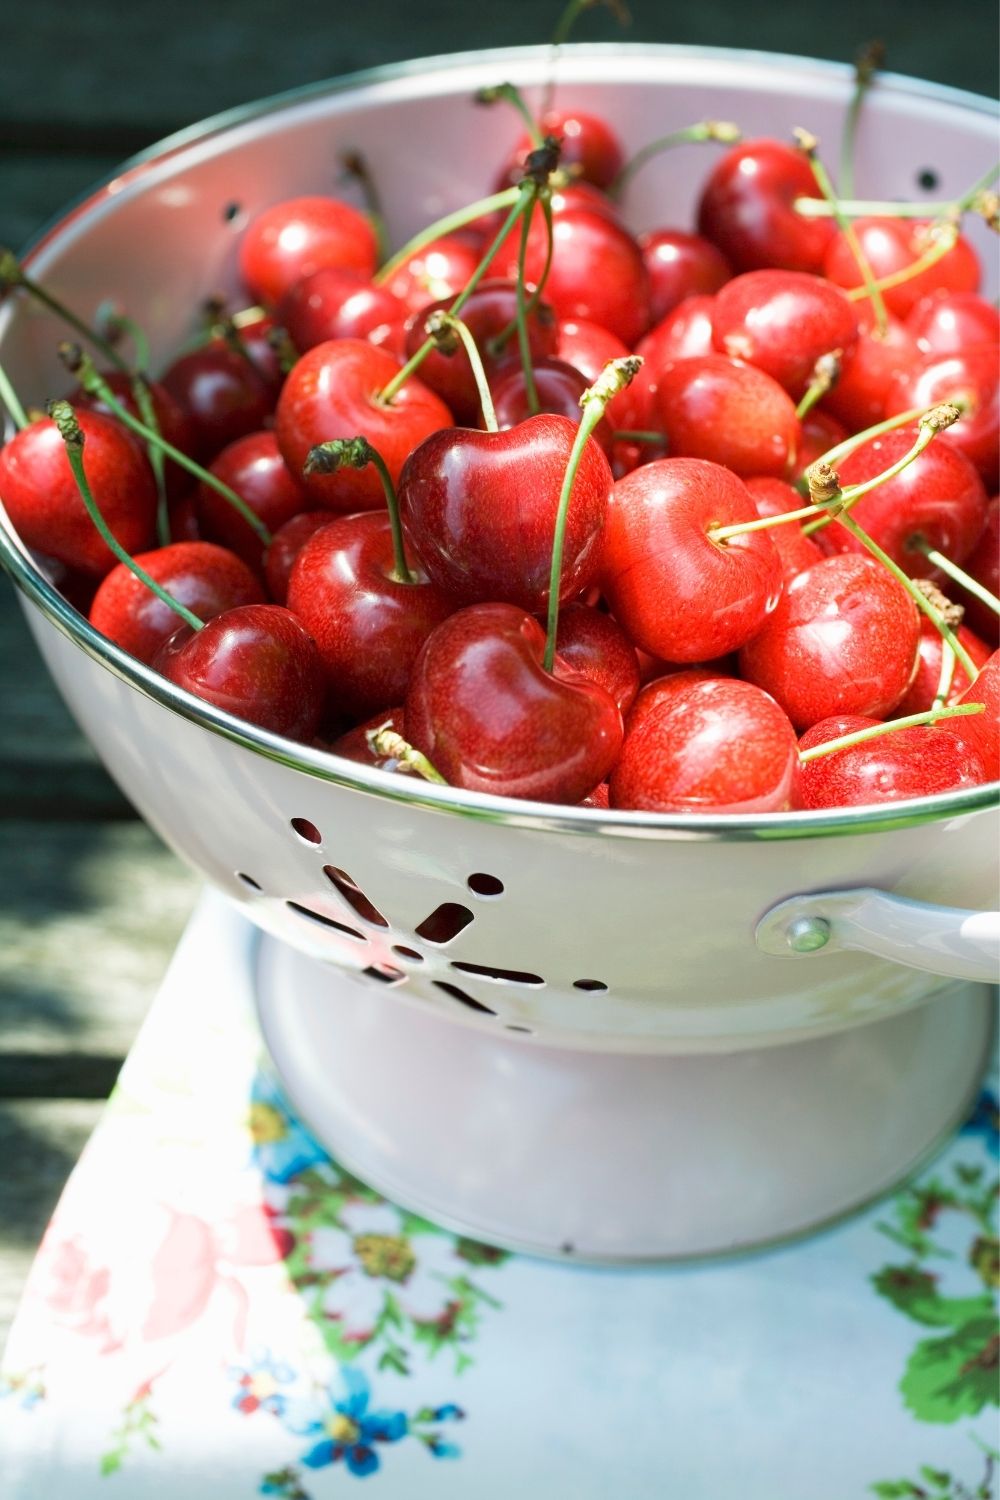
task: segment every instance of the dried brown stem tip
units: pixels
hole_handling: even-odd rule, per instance
[[[438,310],[428,316],[424,325],[427,336],[433,340],[438,351],[442,354],[450,357],[458,351],[461,340],[453,320],[443,310]]]
[[[931,579],[913,579],[914,586],[938,612],[948,626],[954,629],[959,626],[964,616],[965,610],[961,604],[953,603]]]
[[[82,347],[73,341],[63,341],[58,344],[57,352],[60,360],[70,373],[77,374],[84,365],[85,357]]]
[[[927,428],[934,432],[941,432],[951,426],[961,418],[963,411],[959,405],[954,403],[943,403],[929,411],[920,419],[919,426],[923,428]]]
[[[561,139],[547,134],[542,145],[529,153],[525,159],[521,182],[533,181],[538,187],[546,187],[550,174],[558,167],[562,144]]]
[[[855,73],[856,81],[860,84],[866,85],[870,83],[875,73],[884,68],[886,60],[886,46],[880,39],[874,39],[864,44],[859,50],[855,59]]]
[[[811,157],[816,154],[819,144],[819,138],[809,131],[801,127],[794,127],[792,134],[796,145],[806,156]]]
[[[828,506],[842,495],[839,474],[829,463],[818,462],[806,470],[806,478],[809,490],[809,498],[815,505]]]

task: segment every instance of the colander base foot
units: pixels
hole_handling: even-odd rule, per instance
[[[980,1080],[992,1034],[993,994],[983,986],[955,985],[926,1005],[831,1036],[733,1054],[658,1056],[571,1052],[500,1038],[400,1003],[391,995],[265,937],[260,947],[255,978],[259,1019],[279,1075],[302,1117],[338,1160],[391,1199],[448,1227],[504,1248],[605,1262],[681,1258],[742,1250],[795,1236],[855,1209],[897,1183],[958,1123]]]

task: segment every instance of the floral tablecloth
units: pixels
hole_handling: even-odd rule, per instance
[[[996,1494],[998,1370],[997,1093],[988,1085],[965,1128],[921,1177],[858,1218],[791,1247],[696,1267],[592,1271],[512,1256],[443,1231],[386,1201],[332,1161],[296,1120],[263,1061],[240,954],[253,940],[245,921],[216,895],[204,896],[104,1117],[68,1184],[36,1259],[0,1373],[0,1492],[5,1500],[89,1500],[93,1497],[324,1500],[364,1486],[389,1499],[656,1500],[849,1500],[869,1496],[971,1500]]]

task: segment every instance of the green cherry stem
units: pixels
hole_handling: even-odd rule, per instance
[[[354,150],[343,153],[340,158],[343,177],[357,183],[364,202],[365,210],[375,232],[377,259],[380,263],[386,251],[387,241],[386,226],[379,193],[373,176],[366,160],[361,152]]]
[[[709,142],[717,142],[729,145],[739,142],[742,138],[741,128],[732,122],[717,120],[706,120],[671,132],[643,146],[621,169],[608,188],[608,197],[617,202],[635,175],[654,157],[682,144]]]
[[[407,565],[396,492],[390,473],[381,455],[363,435],[349,439],[335,439],[317,445],[309,451],[303,469],[304,475],[332,473],[343,467],[363,470],[370,462],[378,473],[383,487],[390,524],[394,559],[394,566],[390,576],[397,582],[411,586],[417,582]]]
[[[404,770],[417,775],[430,782],[442,785],[448,785],[446,780],[423,753],[416,749],[392,728],[390,720],[383,725],[366,732],[365,736],[371,750],[378,757],[396,759]]]
[[[554,251],[554,238],[553,215],[550,193],[543,188],[538,195],[538,201],[542,209],[546,228],[546,257],[540,278],[525,306],[525,318],[530,317],[536,310],[542,298],[551,269]],[[499,358],[510,338],[518,332],[519,324],[517,314],[513,319],[486,344],[492,358]]]
[[[165,465],[163,452],[158,442],[151,439],[146,445],[147,454],[153,473],[157,497],[156,526],[157,539],[161,546],[168,545],[171,540],[169,512],[165,478]],[[131,387],[141,418],[157,439],[161,439],[161,431],[147,380],[140,372],[132,378]]]
[[[542,134],[522,95],[515,85],[509,82],[482,88],[474,96],[476,104],[490,106],[500,101],[510,103],[520,116],[535,148],[540,147],[543,142]]]
[[[159,585],[124,549],[110,530],[94,498],[87,479],[83,458],[85,437],[71,405],[66,400],[57,400],[49,403],[48,411],[63,440],[68,460],[83,503],[96,529],[111,552],[147,587],[196,632],[202,628],[203,622]]]
[[[933,547],[925,540],[921,538],[915,540],[912,545],[945,575],[979,600],[994,613],[1000,615],[1000,600],[992,593],[947,556]]]
[[[885,47],[879,40],[872,40],[861,47],[855,59],[855,85],[845,118],[841,144],[839,183],[840,195],[853,199],[856,132],[864,100],[874,81],[876,73],[885,65]]]
[[[134,351],[134,357],[131,368],[134,373],[142,375],[147,373],[150,361],[150,352],[148,339],[143,329],[134,319],[111,306],[106,305],[98,309],[96,320],[99,333],[108,340],[109,344],[115,344],[123,334],[131,340]]]
[[[8,248],[1,248],[0,253],[0,288],[21,288],[89,342],[114,366],[125,373],[131,373],[128,365],[110,343],[26,273],[15,255]]]
[[[845,457],[867,442],[897,428],[919,420],[935,408],[915,408],[896,415],[847,438],[824,453],[816,462],[822,462],[834,467]],[[796,484],[802,494],[808,494],[808,485],[804,478]]]
[[[956,661],[956,656],[949,643],[943,639],[942,644],[942,658],[938,682],[931,708],[935,711],[945,706],[951,689]]]
[[[457,347],[456,338],[461,341],[470,363],[477,388],[486,429],[492,433],[499,431],[499,425],[481,356],[471,332],[466,324],[453,314],[437,311],[428,317],[425,324],[428,334],[435,342],[442,353],[449,354],[454,352]]]
[[[909,201],[859,200],[847,193],[838,199],[840,211],[847,217],[938,218],[953,218],[973,208],[978,198],[989,189],[1000,175],[1000,165],[995,165],[972,185],[960,198],[939,203]],[[835,211],[829,202],[810,198],[797,198],[793,205],[796,212],[806,218],[830,217]]]
[[[843,350],[837,349],[820,356],[815,365],[811,382],[796,408],[796,416],[801,420],[812,408],[836,383],[840,375]]]
[[[0,365],[0,402],[6,409],[11,419],[20,431],[30,425],[30,421],[20,400],[4,368]]]
[[[532,213],[528,210],[522,217],[516,281],[516,319],[518,344],[530,415],[538,415],[541,407],[534,375],[527,318],[527,298],[525,276],[525,265],[532,218]]]
[[[943,719],[976,715],[984,711],[986,705],[979,703],[970,703],[949,707],[936,708],[865,728],[812,747],[799,751],[799,762],[803,764],[902,729],[936,723]]]
[[[640,356],[633,355],[608,362],[592,386],[580,396],[580,404],[583,413],[570,454],[562,485],[554,526],[552,558],[550,573],[546,644],[543,660],[544,669],[551,673],[554,663],[559,611],[559,599],[565,528],[572,491],[581,458],[588,439],[602,417],[609,402],[631,382],[643,362]]]
[[[848,300],[855,301],[871,297],[876,306],[875,298],[881,299],[882,292],[903,284],[931,267],[952,249],[957,241],[959,230],[954,222],[937,221],[929,227],[927,233],[931,242],[928,249],[909,265],[898,271],[875,281],[870,286],[855,287],[844,290]]]
[[[491,213],[517,205],[521,192],[521,186],[512,186],[443,217],[414,236],[374,274],[373,280],[376,285],[385,285],[408,259],[436,239]]]
[[[236,492],[143,422],[138,420],[118,401],[89,358],[76,346],[64,345],[59,349],[65,363],[76,374],[81,386],[90,394],[100,397],[114,416],[125,426],[149,443],[155,443],[167,457],[172,459],[196,478],[220,494],[242,517],[252,529],[265,547],[271,543],[271,533],[261,520]]]
[[[613,434],[613,440],[646,445],[661,445],[665,443],[665,434],[650,430],[616,429]]]
[[[857,294],[871,299],[875,320],[875,334],[884,339],[888,329],[888,316],[881,290],[851,222],[841,210],[836,191],[825,167],[818,155],[818,140],[809,132],[799,128],[793,132],[799,147],[806,156],[818,187],[825,201],[830,205],[833,215],[849,246],[862,278],[863,286],[854,289]]]

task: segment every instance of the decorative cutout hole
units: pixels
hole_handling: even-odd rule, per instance
[[[560,1249],[561,1253],[568,1255],[575,1253],[575,1245],[571,1242],[568,1241],[561,1244]]]
[[[328,916],[291,900],[287,900],[285,904],[288,908],[305,917],[315,922],[330,928],[361,943],[367,943],[368,939],[363,933]]]
[[[428,942],[438,945],[443,945],[451,941],[470,924],[474,921],[474,915],[469,909],[456,903],[444,903],[437,908],[415,929],[416,934]]]
[[[433,985],[468,1008],[494,1017],[497,1013],[468,994],[457,986],[446,981],[432,980]]]
[[[222,211],[222,218],[224,222],[232,223],[239,218],[242,212],[242,205],[238,202],[232,201],[225,205]]]
[[[457,970],[503,983],[533,986],[542,986],[546,982],[539,976],[529,972],[512,970],[467,962],[455,961],[450,966]]]
[[[366,966],[361,972],[365,975],[385,985],[392,986],[404,983],[408,977],[403,971],[387,964]]]
[[[289,821],[291,827],[298,837],[308,844],[317,845],[322,844],[322,835],[318,829],[311,821],[301,818],[294,818]]]
[[[236,878],[246,887],[257,892],[261,892],[262,888],[258,881],[251,876],[243,872],[236,872]]]
[[[515,1024],[508,1024],[504,1027],[509,1031],[527,1034],[533,1034],[532,1028],[526,1026]]]
[[[930,168],[923,168],[918,172],[916,177],[917,185],[922,189],[929,192],[936,190],[939,186],[940,180],[938,172],[934,169]]]
[[[326,865],[323,870],[326,877],[353,909],[362,919],[381,927],[388,927],[388,922],[368,898],[353,879],[346,872],[331,865]]]
[[[607,992],[608,986],[605,982],[594,979],[580,979],[573,982],[574,987],[580,990],[591,992]]]
[[[503,894],[505,889],[504,883],[498,878],[487,873],[478,872],[469,876],[467,880],[468,888],[481,897],[496,897]]]
[[[392,949],[393,953],[402,958],[415,962],[423,962],[423,955],[409,947],[402,945],[393,945]]]

